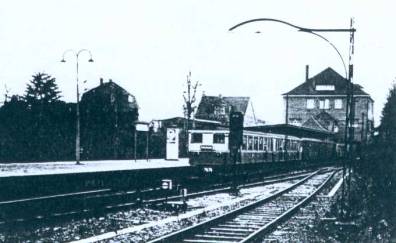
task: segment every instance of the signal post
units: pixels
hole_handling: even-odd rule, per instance
[[[242,112],[239,112],[231,111],[230,115],[229,124],[229,144],[230,156],[232,160],[233,166],[233,184],[231,190],[233,194],[234,192],[237,196],[239,192],[237,184],[237,162],[240,154],[240,150],[243,142],[243,130],[244,116]]]

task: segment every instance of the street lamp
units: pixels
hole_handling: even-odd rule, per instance
[[[353,73],[352,56],[354,52],[354,34],[357,30],[353,26],[353,19],[351,19],[351,23],[350,28],[346,29],[317,29],[301,27],[282,20],[275,19],[271,18],[256,18],[258,19],[253,19],[242,22],[230,28],[229,31],[232,31],[237,28],[244,25],[255,22],[261,22],[265,21],[270,22],[275,22],[290,26],[302,32],[312,34],[326,41],[337,53],[342,62],[344,68],[345,74],[345,79],[349,82],[347,83],[346,106],[346,111],[345,130],[344,139],[345,153],[348,159],[349,155],[349,147],[352,143],[353,137],[353,128],[351,125],[351,121],[354,121],[353,96],[353,90],[352,79]],[[349,72],[347,71],[347,67],[345,62],[342,56],[336,46],[323,36],[316,32],[346,32],[350,33],[349,65]],[[342,197],[344,200],[345,167],[345,162],[343,162],[343,172]],[[288,119],[288,112],[286,109],[286,119]],[[259,30],[255,33],[261,33]],[[286,101],[288,103],[288,95]],[[349,181],[351,176],[349,175]],[[285,122],[288,124],[288,121]],[[350,184],[350,181],[347,183]]]
[[[69,52],[76,56],[76,101],[77,99],[76,106],[76,140],[75,145],[76,164],[78,165],[82,164],[80,162],[80,119],[79,102],[80,98],[79,87],[79,57],[81,53],[88,52],[88,53],[90,57],[88,61],[89,62],[93,62],[91,51],[86,49],[81,49],[77,52],[71,49],[67,50],[63,53],[61,62],[66,63],[65,56]]]

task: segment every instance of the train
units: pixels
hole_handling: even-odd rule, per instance
[[[236,157],[236,161],[230,156],[229,142],[230,132],[228,128],[218,129],[194,129],[189,131],[188,143],[188,148],[191,165],[205,168],[207,170],[213,170],[214,168],[235,166],[258,165],[264,163],[295,162],[312,163],[319,161],[331,161],[340,156],[340,145],[334,141],[332,133],[321,131],[290,125],[280,125],[276,126],[269,126],[244,128],[243,133],[243,142]]]

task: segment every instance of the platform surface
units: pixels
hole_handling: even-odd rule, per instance
[[[29,163],[8,163],[10,164],[0,163],[0,177],[28,176],[41,175],[66,174],[77,173],[100,172],[112,171],[129,170],[154,169],[158,168],[181,167],[189,166],[189,162],[188,158],[181,158],[178,160],[152,159],[148,160],[114,160],[92,161],[81,161],[82,165],[76,165],[75,161],[57,162]]]

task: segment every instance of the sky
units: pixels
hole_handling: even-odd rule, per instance
[[[284,1],[180,0],[169,1],[157,0],[140,1],[122,0],[113,1],[95,0],[57,0],[15,1],[3,0],[0,12],[0,101],[5,100],[3,95],[8,89],[10,94],[23,94],[32,75],[38,72],[45,72],[55,77],[65,101],[76,102],[76,58],[69,52],[65,57],[67,63],[61,63],[62,55],[67,49],[89,49],[93,55],[94,63],[88,63],[89,55],[83,52],[79,57],[80,74],[80,90],[87,90],[98,86],[100,77],[111,79],[136,97],[140,110],[139,119],[147,121],[183,115],[183,92],[186,88],[186,76],[191,72],[191,80],[201,82],[197,95],[198,102],[202,95],[245,96],[251,97],[256,115],[268,123],[279,123],[284,121],[284,103],[281,95],[305,81],[305,65],[310,65],[310,78],[329,66],[344,76],[344,68],[338,55],[328,43],[319,38],[282,24],[271,22],[259,22],[245,25],[231,32],[229,28],[243,21],[256,18],[271,18],[280,19],[306,28],[349,28],[350,18],[354,18],[356,31],[355,35],[354,82],[361,85],[375,101],[374,110],[376,124],[379,124],[381,111],[396,75],[395,61],[396,45],[396,31],[394,27],[394,7],[391,1],[348,1],[344,0],[324,1]],[[344,59],[348,63],[349,33],[321,33],[338,48]]]

